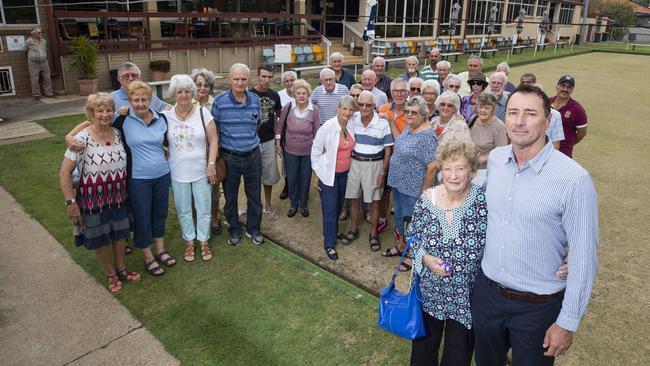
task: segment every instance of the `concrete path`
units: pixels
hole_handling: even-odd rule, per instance
[[[73,261],[67,252],[38,222],[26,214],[13,197],[0,187],[0,265],[0,347],[3,365],[178,365],[179,361],[165,351],[163,345],[110,294],[104,285],[100,284]]]
[[[10,100],[0,100],[0,117],[4,119],[6,123],[21,122],[66,115],[73,114],[84,113],[84,106],[87,98],[76,95],[67,95],[54,98],[43,98],[39,100],[35,100],[31,98],[25,98]]]

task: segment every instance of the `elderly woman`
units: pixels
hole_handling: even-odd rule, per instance
[[[309,217],[308,202],[312,168],[310,158],[312,143],[320,126],[320,119],[317,107],[310,103],[311,85],[302,79],[298,79],[293,83],[292,94],[296,102],[287,104],[282,110],[279,121],[275,126],[276,150],[279,155],[283,155],[288,182],[288,195],[290,199],[290,207],[287,213],[287,217],[294,217],[300,205],[300,214],[304,217]]]
[[[472,116],[476,115],[477,102],[480,96],[488,85],[488,82],[483,74],[479,74],[474,76],[466,82],[470,85],[471,94],[466,96],[461,99],[461,105],[460,112],[465,119],[465,120],[469,121]]]
[[[477,114],[469,121],[470,134],[479,151],[479,168],[473,182],[479,185],[483,185],[486,177],[486,168],[489,155],[494,148],[507,145],[508,140],[504,123],[495,116],[497,101],[495,95],[487,94],[481,94],[478,100]]]
[[[278,92],[281,100],[281,104],[283,107],[288,104],[295,101],[292,91],[293,91],[293,86],[294,82],[298,79],[296,72],[290,70],[284,72],[281,77],[282,83],[285,88]]]
[[[128,212],[126,207],[127,191],[126,185],[127,173],[127,156],[119,131],[111,127],[115,106],[110,96],[104,92],[88,96],[85,108],[89,124],[73,137],[85,146],[82,152],[67,150],[60,171],[60,186],[64,196],[68,214],[80,230],[75,233],[75,241],[78,246],[84,245],[88,250],[94,251],[108,278],[108,290],[114,294],[122,288],[122,281],[133,282],[140,280],[140,274],[127,270],[124,261],[126,240],[130,234]],[[78,187],[74,188],[71,176],[77,166],[79,177]]]
[[[436,134],[441,140],[448,137],[450,135],[462,135],[465,137],[470,138],[469,129],[462,115],[458,114],[460,106],[460,98],[455,92],[449,91],[444,91],[436,100],[435,105],[440,115],[433,118],[431,122]]]
[[[435,80],[425,80],[422,85],[422,95],[427,104],[427,108],[429,112],[427,118],[428,121],[431,121],[434,117],[439,116],[435,106],[435,101],[439,94],[440,87],[439,83]]]
[[[423,80],[421,78],[417,77],[413,77],[408,80],[408,98],[412,98],[421,95],[422,89]]]
[[[184,260],[192,263],[195,259],[195,239],[199,241],[202,260],[207,261],[213,257],[208,241],[210,233],[211,190],[216,178],[215,162],[218,150],[218,139],[215,125],[210,111],[194,102],[196,97],[201,98],[197,93],[197,87],[194,80],[188,75],[178,74],[171,78],[169,88],[169,95],[177,102],[171,110],[163,112],[168,120],[167,138],[169,142],[169,162],[174,200],[183,237],[186,243],[184,254]],[[192,212],[193,206],[196,211],[196,225],[195,225]]]
[[[428,111],[425,100],[421,97],[415,97],[407,101],[404,111],[407,121],[407,127],[397,139],[394,146],[394,150],[390,160],[388,179],[388,184],[392,189],[394,204],[394,216],[397,240],[397,246],[386,250],[383,255],[388,257],[401,255],[404,248],[403,236],[405,227],[410,219],[415,202],[421,193],[429,165],[435,164],[435,156],[438,140],[434,130],[427,121]],[[411,269],[411,265],[406,262],[400,267],[400,271],[407,271]]]
[[[479,153],[473,143],[464,139],[451,138],[440,144],[436,159],[441,168],[442,184],[424,191],[415,205],[411,224],[406,232],[408,237],[418,237],[411,247],[415,272],[421,277],[420,284],[421,302],[427,336],[412,341],[411,365],[429,365],[436,364],[443,332],[445,336],[442,363],[448,365],[470,365],[474,346],[470,305],[471,291],[476,274],[479,270],[486,238],[487,208],[483,188],[470,183],[479,165]]]
[[[319,186],[322,210],[324,243],[326,255],[332,260],[338,260],[338,254],[335,248],[338,230],[338,216],[343,206],[348,174],[351,163],[351,154],[355,145],[355,140],[350,119],[357,108],[356,100],[350,96],[343,96],[339,101],[336,116],[325,122],[317,132],[311,150],[311,165],[319,180]]]
[[[458,75],[454,74],[450,74],[444,79],[443,84],[444,91],[450,91],[456,93],[460,90],[461,86],[462,80]]]
[[[360,84],[355,84],[350,87],[349,95],[355,99],[355,101],[357,101],[360,95],[360,94],[364,89],[362,85]]]

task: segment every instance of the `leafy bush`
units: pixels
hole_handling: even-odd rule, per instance
[[[71,42],[72,56],[72,60],[70,64],[70,69],[79,73],[81,79],[89,80],[96,79],[96,69],[97,49],[96,45],[87,37],[83,35],[72,38]]]

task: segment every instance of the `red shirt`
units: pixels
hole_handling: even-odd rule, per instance
[[[577,128],[586,127],[588,123],[586,112],[579,102],[578,102],[569,97],[569,101],[562,107],[558,110],[561,114],[565,139],[560,142],[560,151],[566,155],[572,157],[573,148],[576,143],[577,135]],[[553,103],[556,97],[553,97],[549,100]]]
[[[349,170],[351,165],[351,155],[353,150],[355,146],[355,141],[351,135],[347,134],[347,139],[344,134],[342,130],[341,132],[336,159],[335,172],[340,173],[345,172]]]

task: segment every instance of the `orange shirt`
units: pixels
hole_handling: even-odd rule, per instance
[[[382,105],[379,109],[379,113],[385,113],[387,116],[390,122],[394,123],[399,132],[402,133],[405,128],[407,123],[406,118],[403,112],[397,113],[394,109],[394,104],[393,102]]]

